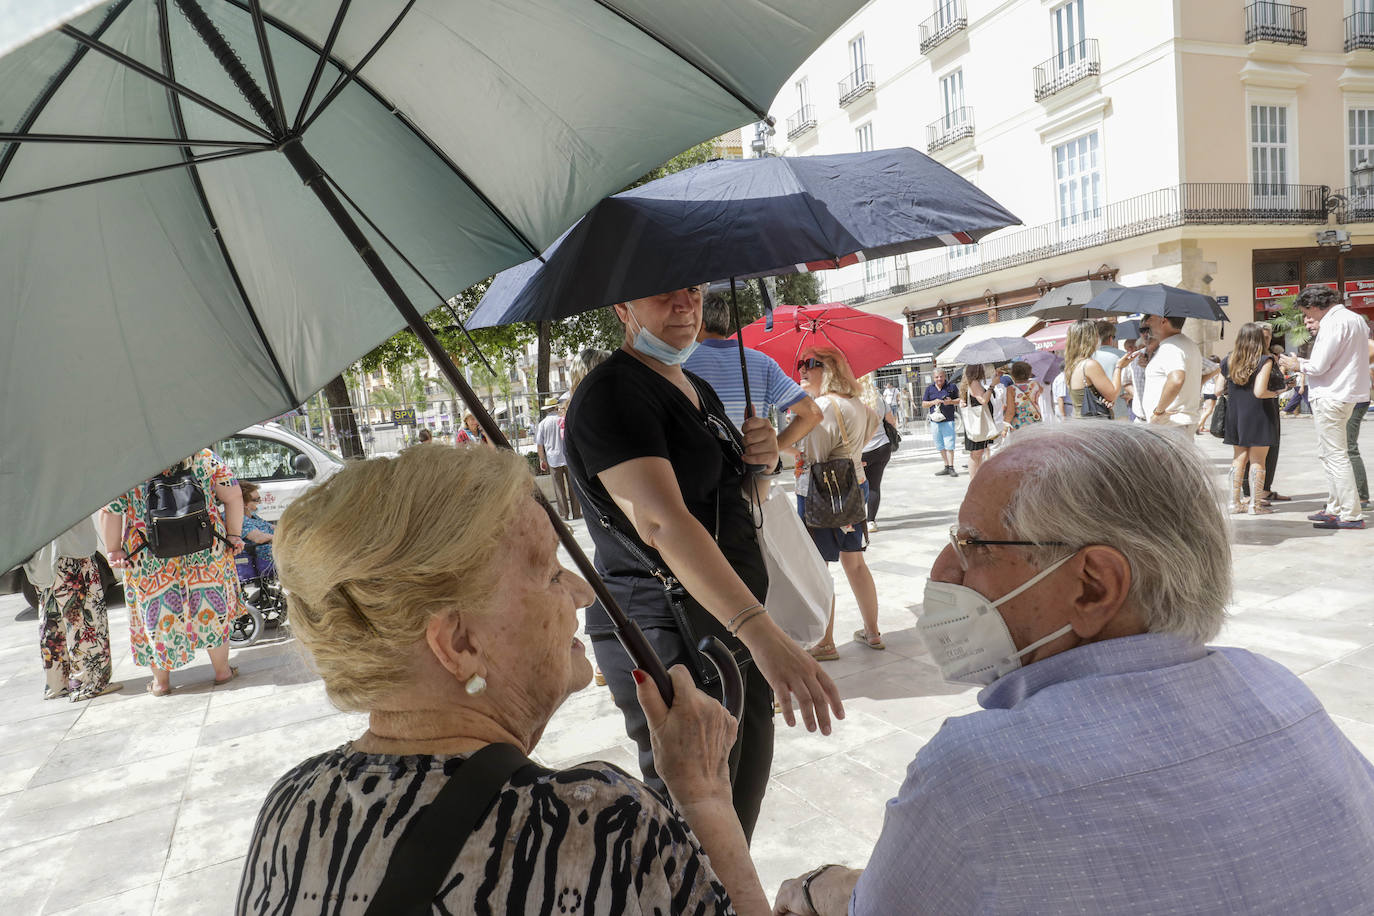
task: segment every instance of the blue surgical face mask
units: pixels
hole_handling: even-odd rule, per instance
[[[670,366],[682,364],[700,344],[695,339],[685,347],[679,349],[664,341],[644,328],[630,306],[625,306],[640,327],[631,345],[638,353]]]

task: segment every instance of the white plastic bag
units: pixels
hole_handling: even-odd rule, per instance
[[[796,504],[792,495],[775,486],[762,507],[763,525],[758,534],[769,578],[769,587],[765,604],[770,615],[787,634],[805,648],[813,646],[823,638],[828,623],[834,596],[834,585],[827,567],[796,510]]]

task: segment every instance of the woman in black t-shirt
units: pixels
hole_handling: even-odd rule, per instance
[[[781,630],[762,606],[768,582],[745,493],[754,485],[752,465],[774,472],[778,463],[777,441],[770,424],[762,418],[746,419],[742,433],[730,423],[715,391],[680,365],[694,347],[701,320],[702,288],[691,287],[614,306],[625,330],[624,345],[586,377],[570,401],[567,417],[567,461],[585,508],[598,571],[627,614],[638,622],[665,665],[693,664],[655,570],[673,576],[686,591],[681,600],[701,635],[722,635],[733,649],[747,649],[753,661],[743,666],[745,697],[743,719],[731,759],[733,802],[747,836],[751,834],[766,787],[773,749],[772,692],[776,692],[789,725],[796,724],[791,701],[795,697],[808,730],[830,731],[830,712],[844,716],[837,688],[814,660]],[[587,609],[586,626],[597,660],[638,748],[644,780],[659,789],[647,724],[636,700],[633,664],[614,636],[605,611],[596,603]]]

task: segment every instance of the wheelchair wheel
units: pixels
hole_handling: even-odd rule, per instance
[[[245,648],[254,644],[262,635],[264,627],[262,612],[256,608],[249,606],[246,613],[239,616],[232,621],[229,634],[229,641],[234,648]]]

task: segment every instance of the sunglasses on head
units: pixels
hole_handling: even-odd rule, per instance
[[[797,366],[798,369],[806,368],[813,369],[823,368],[824,364],[822,360],[815,358],[807,358],[798,361]]]

